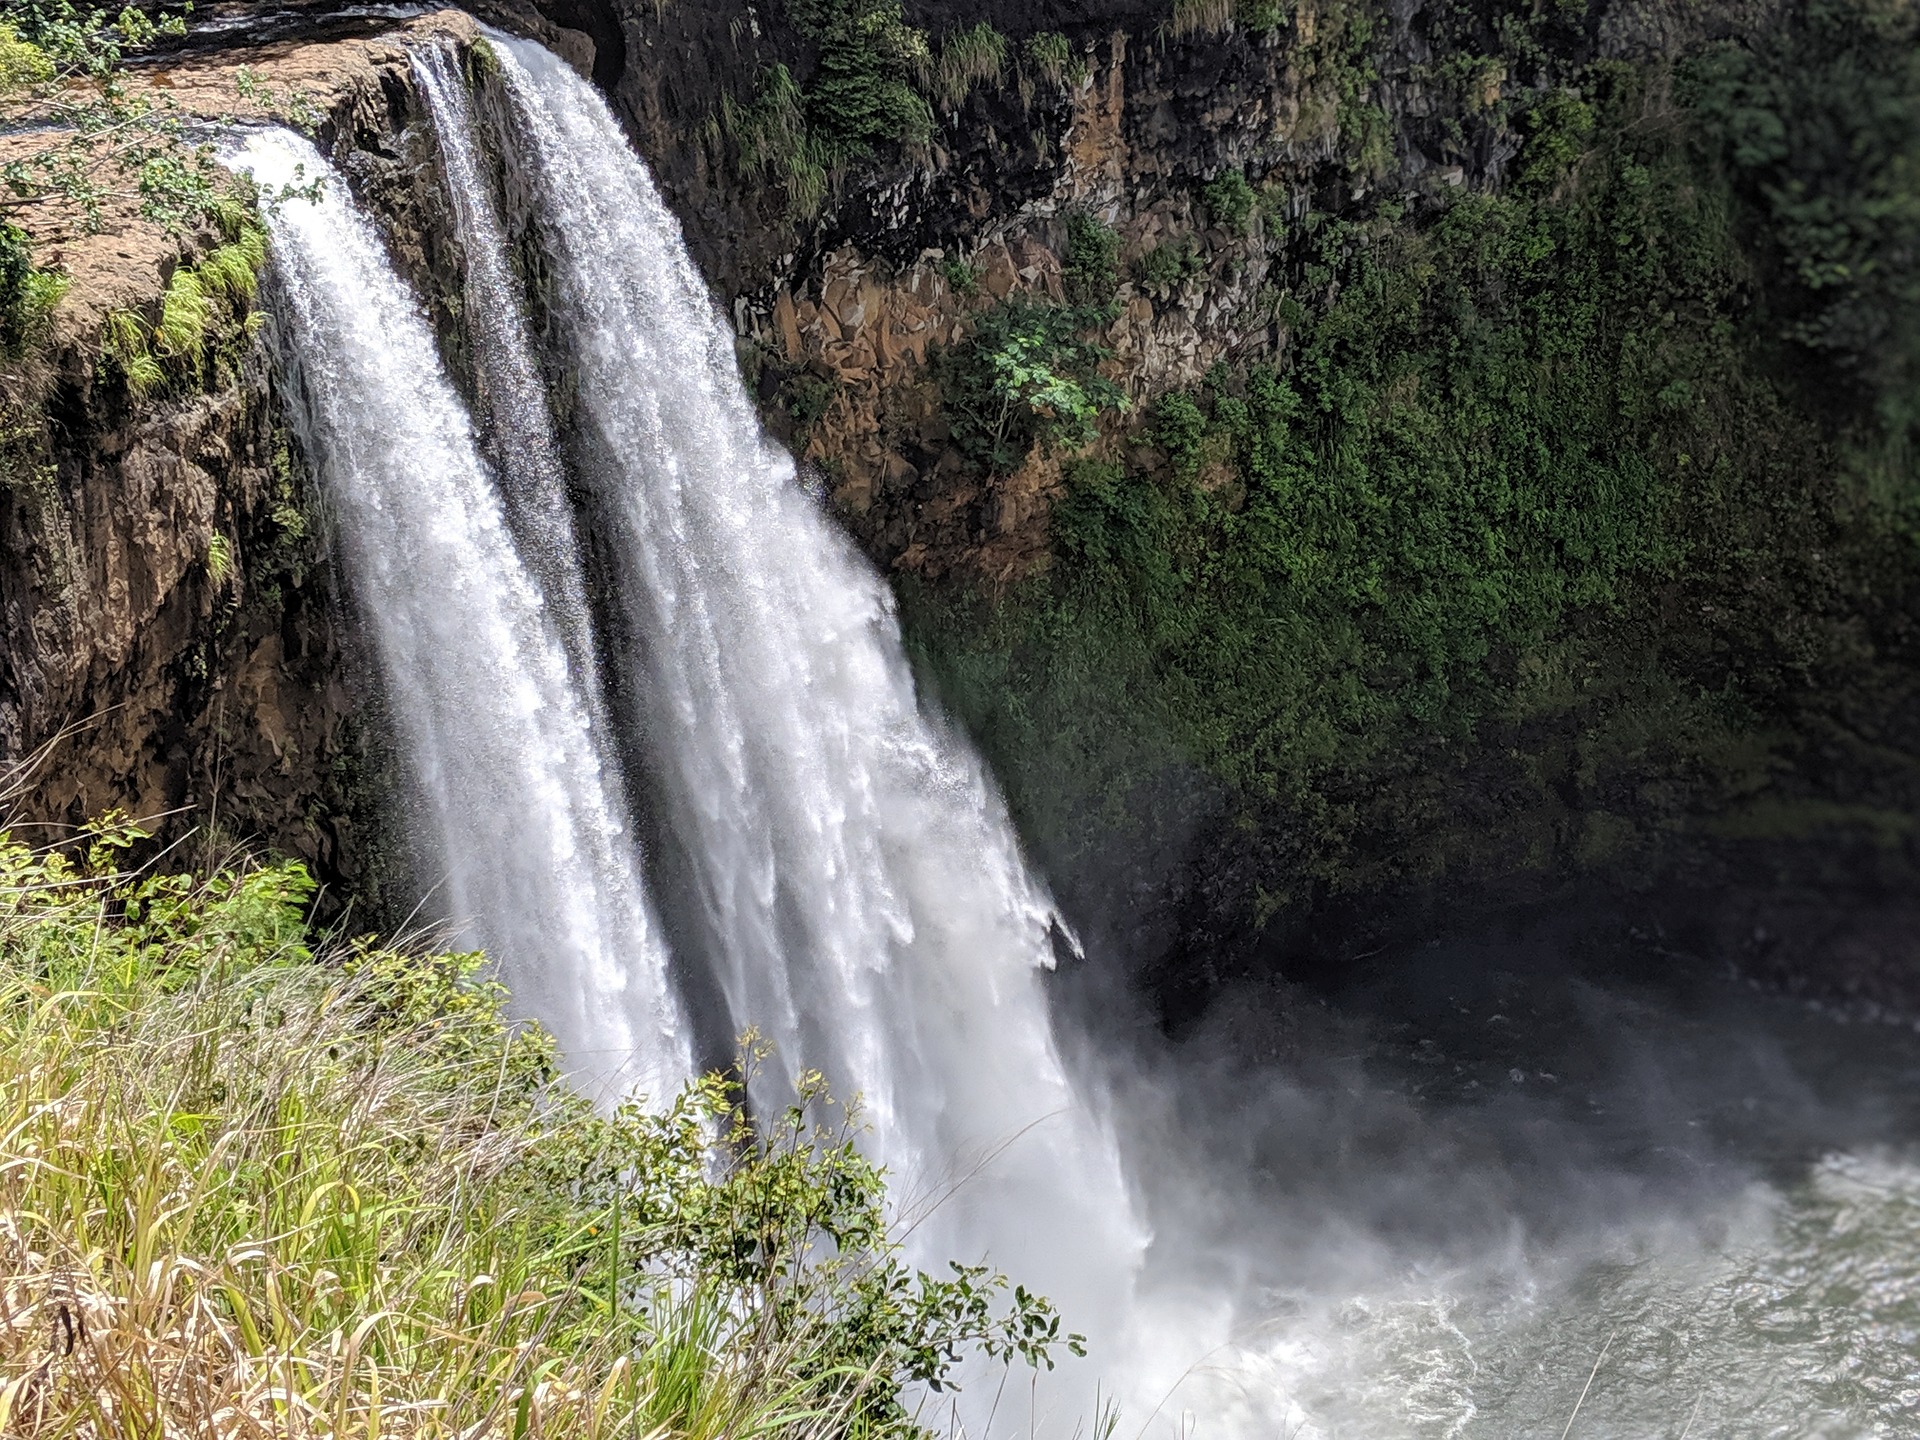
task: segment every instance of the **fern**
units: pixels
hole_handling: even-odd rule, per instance
[[[234,556],[231,542],[225,534],[215,531],[209,538],[205,560],[208,577],[216,587],[224,586],[234,573]]]

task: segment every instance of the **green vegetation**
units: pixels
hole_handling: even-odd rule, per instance
[[[942,260],[940,271],[953,294],[964,298],[973,296],[977,292],[981,274],[976,266],[957,255]]]
[[[472,37],[462,53],[469,81],[483,81],[496,78],[502,73],[498,56],[490,42],[484,35]]]
[[[0,164],[0,358],[17,358],[43,333],[45,319],[65,295],[67,278],[33,266],[29,234],[7,214],[46,216],[51,224],[98,231],[110,201],[132,202],[140,217],[176,231],[211,222],[227,240],[197,265],[176,270],[154,323],[124,311],[108,319],[102,350],[118,359],[124,378],[137,393],[152,389],[165,377],[160,360],[180,359],[199,369],[216,299],[225,299],[243,311],[250,302],[266,239],[251,217],[257,196],[216,167],[210,146],[190,142],[171,101],[159,90],[129,88],[124,71],[126,57],[161,36],[183,33],[180,15],[155,18],[131,6],[118,12],[77,7],[68,0],[6,0],[0,7],[0,124],[45,137],[45,142]]]
[[[84,226],[98,229],[109,197],[138,198],[141,215],[175,227],[195,220],[220,193],[222,183],[208,147],[189,144],[169,100],[151,91],[128,89],[121,69],[126,56],[162,34],[179,34],[185,28],[177,15],[156,21],[131,6],[118,12],[73,6],[69,0],[9,0],[0,7],[0,114],[10,127],[42,129],[51,142],[0,165],[0,215],[50,205],[77,214]]]
[[[1134,264],[1134,278],[1141,288],[1158,298],[1166,298],[1184,282],[1203,272],[1204,262],[1190,236],[1164,242],[1141,256]]]
[[[803,219],[819,212],[830,187],[831,156],[823,142],[808,129],[802,92],[785,66],[777,64],[766,70],[755,98],[746,105],[737,104],[729,93],[721,96],[720,128],[733,144],[742,171],[753,178],[776,178],[784,187],[788,206]]]
[[[766,70],[755,98],[745,106],[735,102],[730,94],[722,94],[719,128],[732,142],[742,171],[753,178],[776,178],[784,187],[789,208],[804,219],[818,213],[830,188],[830,158],[823,143],[808,128],[803,104],[804,95],[784,65],[775,65]]]
[[[1911,568],[1912,464],[1885,459],[1911,385],[1913,267],[1896,264],[1911,219],[1910,114],[1882,96],[1854,117],[1880,137],[1868,143],[1833,121],[1848,86],[1830,76],[1823,109],[1788,80],[1783,39],[1776,106],[1755,117],[1756,63],[1721,51],[1676,94],[1662,71],[1607,63],[1542,94],[1518,120],[1527,144],[1507,194],[1440,194],[1412,220],[1390,202],[1305,215],[1282,241],[1269,302],[1292,336],[1278,364],[1219,368],[1192,393],[1163,398],[1130,456],[1074,463],[1054,519],[1054,568],[994,607],[953,595],[908,593],[913,632],[939,687],[998,763],[1029,833],[1062,872],[1109,857],[1116,831],[1151,827],[1154,788],[1180,776],[1218,796],[1249,881],[1233,902],[1259,917],[1312,896],[1391,884],[1506,847],[1499,865],[1615,853],[1621,835],[1671,830],[1688,805],[1728,802],[1764,783],[1777,718],[1816,674],[1863,661],[1857,626]],[[1838,355],[1874,379],[1881,447],[1848,469],[1847,430],[1777,379],[1779,338]],[[1883,188],[1860,210],[1813,201],[1842,151]],[[1742,234],[1761,225],[1782,281],[1761,293]],[[1912,47],[1873,59],[1890,92],[1913,95]],[[1567,833],[1568,796],[1608,813],[1593,834]],[[1142,261],[1165,284],[1188,262]],[[1855,48],[1831,76],[1873,68]]]
[[[1099,415],[1127,405],[1121,390],[1097,371],[1107,353],[1084,335],[1107,318],[1107,312],[1015,300],[974,316],[968,339],[940,356],[935,365],[955,442],[968,458],[988,472],[1001,475],[1017,468],[1038,442],[1071,450],[1092,440]]]
[[[941,41],[937,59],[931,65],[927,80],[934,97],[949,109],[957,109],[977,85],[1000,85],[1003,78],[1009,43],[989,22],[982,22],[951,34]]]
[[[1311,40],[1303,43],[1298,65],[1308,88],[1302,111],[1302,126],[1309,134],[1316,124],[1337,132],[1345,165],[1356,178],[1377,179],[1386,173],[1392,163],[1392,126],[1385,111],[1373,96],[1380,77],[1374,49],[1386,26],[1385,17],[1362,0],[1319,11]],[[1442,29],[1448,19],[1471,24],[1471,10],[1451,7],[1435,16]]]
[[[163,386],[170,374],[197,383],[204,379],[209,340],[222,334],[251,337],[255,318],[250,308],[267,255],[267,237],[254,212],[232,195],[216,202],[211,212],[228,239],[194,263],[177,266],[164,291],[158,316],[150,321],[136,310],[113,311],[103,323],[101,357],[114,363],[132,394],[143,396]]]
[[[1773,286],[1779,336],[1798,348],[1797,372],[1810,380],[1811,403],[1843,413],[1852,425],[1872,427],[1881,487],[1899,486],[1892,473],[1910,470],[1915,427],[1920,425],[1920,174],[1920,14],[1910,6],[1868,4],[1858,0],[1810,0],[1748,45],[1717,45],[1683,69],[1682,86],[1734,181],[1743,231]]]
[[[894,143],[920,143],[930,133],[931,119],[925,100],[915,91],[912,80],[928,66],[930,56],[924,33],[906,23],[898,0],[789,0],[789,11],[802,32],[819,48],[818,72],[806,92],[804,106],[808,127],[818,138],[831,162],[837,164]]]
[[[1056,87],[1079,86],[1089,74],[1086,61],[1064,33],[1048,31],[1036,34],[1027,40],[1024,51],[1026,62],[1037,76]]]
[[[1269,32],[1287,23],[1291,17],[1291,7],[1286,0],[1236,0],[1234,8],[1234,18],[1241,27],[1250,32],[1257,34]]]
[[[788,209],[798,218],[809,219],[821,210],[837,170],[892,146],[923,144],[932,132],[932,113],[914,84],[932,65],[924,33],[904,21],[899,0],[792,0],[788,8],[798,29],[818,50],[817,73],[804,89],[785,64],[774,64],[765,71],[753,99],[743,104],[723,94],[717,130],[730,142],[741,170],[748,176],[777,178],[785,188]]]
[[[1044,1302],[977,1268],[934,1278],[902,1267],[884,1213],[884,1180],[855,1145],[857,1123],[803,1076],[793,1108],[748,1122],[738,1087],[715,1077],[695,1084],[663,1111],[596,1112],[555,1078],[553,1045],[537,1028],[508,1024],[475,956],[415,954],[308,937],[300,916],[313,887],[298,865],[229,868],[200,879],[116,870],[138,832],[112,821],[93,831],[84,864],[34,852],[0,835],[0,1284],[8,1301],[1,1414],[36,1433],[125,1438],[194,1433],[455,1437],[918,1437],[902,1386],[945,1381],[964,1354],[1039,1365],[1077,1342]]]
[[[47,318],[57,306],[68,288],[68,278],[57,272],[38,269],[33,264],[28,236],[19,226],[0,221],[0,359],[16,358],[41,336]]]
[[[1103,305],[1111,299],[1118,284],[1119,238],[1112,228],[1095,216],[1084,212],[1074,212],[1067,217],[1066,247],[1062,271],[1065,290],[1069,301],[1078,306]]]
[[[789,416],[793,423],[796,446],[803,451],[814,430],[840,393],[842,388],[838,379],[821,376],[809,370],[802,370],[786,381],[782,388]]]
[[[1244,234],[1255,204],[1256,194],[1244,173],[1238,170],[1226,170],[1203,186],[1202,199],[1214,224],[1235,234]]]

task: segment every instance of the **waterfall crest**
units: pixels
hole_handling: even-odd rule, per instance
[[[665,950],[639,877],[632,842],[592,724],[591,709],[547,605],[516,551],[493,473],[481,455],[469,417],[446,375],[424,316],[342,183],[310,143],[282,130],[251,134],[225,157],[267,187],[319,180],[318,199],[289,197],[267,207],[275,261],[269,299],[290,386],[293,423],[339,521],[347,573],[371,632],[405,754],[427,811],[424,828],[444,873],[442,906],[465,939],[488,950],[519,1007],[553,1029],[574,1068],[622,1091],[634,1086],[659,1096],[691,1072],[685,1026],[667,977]]]
[[[766,441],[738,376],[732,337],[684,247],[679,229],[598,93],[538,44],[495,36],[516,131],[502,147],[534,201],[552,281],[548,301],[575,386],[578,459],[619,559],[617,597],[633,642],[619,657],[644,705],[645,746],[671,831],[697,879],[705,954],[738,1031],[752,1025],[774,1043],[777,1070],[820,1069],[841,1095],[857,1093],[914,1228],[910,1249],[926,1261],[987,1258],[1054,1298],[1082,1329],[1125,1310],[1144,1243],[1106,1120],[1070,1080],[1054,1041],[1040,972],[1050,964],[1051,901],[1028,873],[999,795],[971,750],[921,712],[886,585],[798,485],[790,458]]]

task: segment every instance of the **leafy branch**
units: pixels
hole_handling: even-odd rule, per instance
[[[141,217],[175,230],[200,219],[222,190],[222,179],[209,146],[188,141],[183,119],[171,98],[128,85],[124,73],[125,58],[161,37],[184,33],[184,11],[155,19],[129,5],[114,15],[103,9],[77,7],[68,0],[9,0],[0,10],[0,122],[15,131],[43,131],[48,143],[0,164],[0,216],[48,205],[75,213],[85,233],[99,231],[109,202],[136,201]]]

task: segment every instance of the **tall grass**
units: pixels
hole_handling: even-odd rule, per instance
[[[729,93],[722,93],[718,124],[721,133],[735,144],[742,171],[751,177],[776,177],[786,188],[788,203],[796,215],[807,220],[818,214],[832,186],[831,163],[826,145],[808,126],[804,107],[805,95],[785,66],[777,63],[765,70],[753,101],[738,104]]]
[[[973,26],[950,34],[941,41],[937,57],[928,67],[924,78],[937,100],[948,110],[957,109],[976,86],[997,85],[1002,82],[1008,51],[1008,41],[988,22],[982,21]]]
[[[944,1372],[916,1365],[914,1343],[995,1349],[994,1324],[932,1330],[915,1296],[966,1297],[985,1323],[997,1280],[933,1281],[898,1267],[879,1212],[879,1183],[844,1128],[823,1130],[795,1112],[754,1132],[723,1081],[703,1081],[665,1110],[598,1114],[555,1079],[552,1043],[538,1029],[508,1025],[475,956],[422,954],[309,938],[300,918],[312,884],[296,864],[238,869],[203,878],[118,874],[115,861],[138,833],[112,824],[96,832],[84,863],[32,851],[0,832],[0,1434],[104,1440],[212,1437],[772,1437],[915,1434],[900,1386]]]

